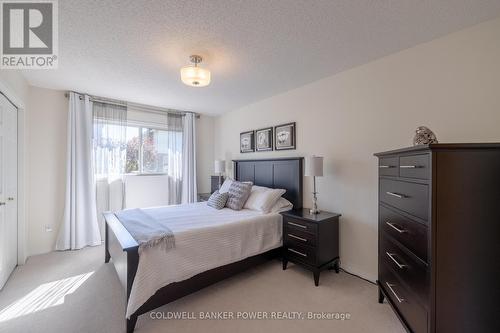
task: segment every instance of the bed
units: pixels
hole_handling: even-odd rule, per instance
[[[281,252],[281,216],[277,214],[263,214],[253,211],[232,212],[226,208],[219,212],[208,207],[204,202],[195,204],[171,207],[152,208],[150,212],[164,218],[172,218],[172,229],[176,238],[176,247],[173,251],[162,252],[158,249],[146,249],[139,255],[139,245],[119,220],[115,214],[109,212],[105,213],[105,261],[114,265],[120,281],[126,291],[127,304],[126,323],[126,332],[133,332],[138,316],[259,264],[280,256]],[[302,193],[303,157],[257,160],[234,160],[235,180],[250,181],[255,185],[286,189],[283,197],[291,202],[295,208],[302,208]],[[201,256],[194,250],[178,245],[190,241],[198,242],[206,257]],[[165,267],[165,271],[155,275],[153,270],[147,268],[155,265],[159,267]],[[216,251],[220,244],[231,250],[223,253]],[[245,237],[248,233],[254,236]]]

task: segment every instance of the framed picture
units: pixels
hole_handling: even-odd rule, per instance
[[[240,152],[243,153],[253,152],[255,151],[254,140],[254,131],[246,131],[248,132],[244,132],[240,133]]]
[[[294,122],[286,124],[279,125],[274,127],[275,135],[275,150],[285,150],[296,149],[296,123]]]
[[[273,129],[274,128],[270,127],[268,128],[260,129],[255,131],[256,143],[256,151],[272,151],[273,149]]]

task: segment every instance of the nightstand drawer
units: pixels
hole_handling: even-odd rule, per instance
[[[211,193],[198,193],[197,198],[198,198],[198,202],[204,202],[208,201],[209,197],[210,199]]]
[[[310,214],[309,209],[303,208],[302,209],[292,210],[280,213],[283,217],[282,232],[283,230],[283,253],[282,258],[283,270],[286,270],[288,262],[290,261],[313,272],[314,282],[317,287],[319,284],[320,272],[327,269],[333,268],[337,274],[339,271],[339,248],[338,244],[339,226],[339,214],[327,212],[323,211],[317,214]]]
[[[284,218],[285,229],[304,231],[314,234],[316,234],[317,230],[317,225],[314,223],[309,222],[302,220],[289,217],[285,217],[287,218]]]
[[[285,244],[290,242],[291,243],[307,245],[311,246],[315,246],[316,244],[316,235],[293,228],[287,228],[283,229],[285,230],[284,236]]]
[[[293,243],[295,244],[289,244],[285,245],[286,251],[286,255],[290,261],[296,260],[312,265],[316,265],[316,249],[311,247],[303,246]]]

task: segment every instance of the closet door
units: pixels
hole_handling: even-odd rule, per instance
[[[17,211],[17,184],[18,180],[17,171],[17,156],[18,152],[17,135],[17,108],[4,96],[0,94],[0,288],[1,290],[17,264],[18,234]]]

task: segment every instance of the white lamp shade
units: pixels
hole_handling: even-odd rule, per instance
[[[206,69],[200,67],[194,66],[186,66],[181,69],[181,78],[182,82],[189,86],[196,87],[202,87],[206,86],[210,84],[211,76],[210,71]]]
[[[225,170],[225,161],[223,160],[215,160],[214,167],[215,174],[216,173],[223,173]]]
[[[306,157],[305,162],[305,170],[304,175],[307,176],[323,176],[323,157],[317,156],[309,156],[311,157]]]

